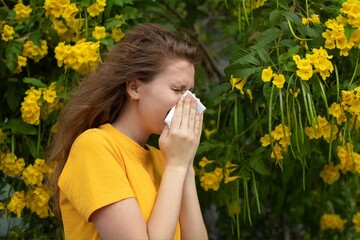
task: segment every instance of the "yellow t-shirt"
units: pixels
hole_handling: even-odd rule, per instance
[[[161,153],[158,149],[148,146],[149,150],[144,149],[134,141],[116,129],[110,124],[104,124],[98,128],[90,129],[81,134],[73,143],[69,156],[58,182],[60,190],[60,206],[64,228],[65,238],[78,240],[83,239],[101,239],[94,225],[89,218],[94,211],[109,204],[128,198],[134,197],[136,198],[145,221],[147,222],[150,216],[155,202],[163,171],[163,158]],[[180,239],[180,228],[178,223],[174,239]]]

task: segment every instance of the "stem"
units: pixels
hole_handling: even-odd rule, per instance
[[[358,51],[357,58],[356,59],[356,63],[352,77],[350,82],[348,86],[348,88],[349,88],[353,81],[355,77],[357,71],[359,59],[359,49]]]
[[[251,226],[252,224],[252,223],[250,211],[249,203],[248,188],[247,181],[245,178],[243,181],[245,195],[246,209],[244,209],[247,213],[248,219]]]
[[[258,213],[261,214],[260,204],[259,199],[257,188],[256,183],[255,175],[253,171],[251,171],[252,176],[253,180],[254,188],[255,195],[258,211]]]
[[[38,132],[38,137],[37,142],[36,155],[37,159],[39,157],[39,153],[41,141],[41,120],[39,121]]]
[[[237,137],[238,135],[238,105],[237,101],[238,97],[236,95],[235,101],[234,118],[235,134]]]
[[[309,13],[308,0],[305,1],[306,7],[306,13],[308,19],[310,16],[309,17]]]
[[[338,73],[337,66],[335,63],[334,66],[336,79],[337,95],[337,102],[341,101],[340,100],[340,88],[339,77]]]

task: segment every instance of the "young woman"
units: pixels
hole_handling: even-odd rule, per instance
[[[112,48],[108,53],[104,62],[98,67],[97,71],[89,75],[83,80],[66,106],[58,122],[59,128],[52,145],[49,159],[59,162],[50,182],[56,192],[54,199],[60,209],[66,239],[208,239],[199,204],[194,179],[193,160],[197,150],[202,130],[202,114],[196,111],[196,101],[191,95],[181,98],[184,92],[194,87],[194,66],[198,61],[197,49],[189,42],[179,39],[164,27],[152,24],[143,24],[127,32],[126,38]],[[159,134],[159,150],[147,144],[147,140],[151,134]],[[165,116],[175,104],[176,110],[170,126],[164,123]]]

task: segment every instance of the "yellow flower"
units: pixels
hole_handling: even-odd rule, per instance
[[[338,165],[339,169],[344,173],[349,172],[355,172],[360,173],[360,154],[357,153],[353,151],[353,147],[351,144],[347,143],[346,145],[342,146],[337,146],[337,154],[340,160],[340,162]]]
[[[238,165],[237,164],[233,164],[229,161],[227,161],[224,168],[224,183],[226,184],[235,180],[239,178],[241,176],[230,176],[231,173],[235,171],[238,167]]]
[[[42,185],[42,186],[31,189],[26,193],[26,207],[30,209],[31,211],[35,213],[41,218],[45,218],[53,215],[53,214],[48,203],[51,196],[51,191],[44,185]]]
[[[247,89],[246,92],[249,97],[251,103],[252,103],[253,97],[251,89]]]
[[[207,191],[211,189],[215,191],[216,191],[220,188],[220,184],[223,177],[221,168],[217,168],[212,172],[208,172],[204,173],[204,175],[200,177],[200,185],[205,189],[203,190]]]
[[[27,65],[27,58],[20,55],[17,56],[18,64],[15,70],[14,69],[14,73],[20,73],[22,71],[22,67],[28,66]]]
[[[47,56],[48,50],[47,42],[45,40],[41,40],[41,46],[39,47],[34,44],[31,40],[27,40],[24,44],[22,54],[25,57],[32,59],[36,62],[45,57],[46,54]]]
[[[332,229],[343,231],[344,229],[345,224],[347,221],[342,219],[338,214],[325,214],[321,217],[320,224],[320,228],[322,231]]]
[[[307,81],[305,80],[309,80],[312,77],[313,73],[313,69],[311,68],[307,69],[301,69],[296,71],[296,73],[301,79]]]
[[[3,41],[8,41],[13,39],[15,33],[14,28],[10,26],[5,24],[3,28],[3,32],[1,36]]]
[[[235,86],[241,79],[242,78],[236,78],[232,76],[234,75],[231,75],[230,81],[232,88],[232,92],[234,90]]]
[[[294,90],[290,88],[289,92],[290,90],[290,93],[295,97],[293,98],[297,98],[300,93],[300,89],[297,89],[296,92],[292,91]]]
[[[353,216],[352,221],[354,225],[354,228],[356,232],[360,232],[360,212],[358,212]]]
[[[232,217],[236,215],[239,215],[241,211],[239,202],[233,201],[231,202],[227,205],[227,212],[228,216]]]
[[[283,88],[285,81],[284,75],[282,74],[273,74],[274,80],[273,79],[273,84],[277,86],[279,88]]]
[[[204,129],[204,131],[206,139],[210,139],[211,136],[217,132],[217,129],[215,128],[210,130],[208,129]]]
[[[199,166],[201,166],[203,168],[207,165],[215,161],[211,160],[209,160],[205,157],[204,156],[200,162],[199,161]]]
[[[98,40],[99,40],[106,37],[107,33],[106,35],[106,31],[105,27],[100,26],[96,26],[94,31],[92,32],[92,36],[94,37]]]
[[[99,5],[101,4],[96,3],[92,4],[89,8],[88,6],[87,11],[91,17],[95,17],[99,15],[100,13],[104,11],[104,6]]]
[[[45,0],[44,7],[46,11],[46,16],[54,17],[55,18],[59,18],[63,13],[66,9],[70,7],[70,0]]]
[[[116,28],[112,28],[111,38],[116,42],[118,42],[125,37],[125,34],[123,32],[121,28],[115,27]]]
[[[4,210],[5,208],[5,204],[2,202],[0,202],[0,211]]]
[[[7,209],[11,212],[15,213],[19,219],[20,217],[24,207],[25,207],[25,196],[24,191],[20,191],[22,192],[15,192],[11,197],[11,199],[7,206]]]
[[[240,78],[240,82],[236,84],[235,83],[235,88],[239,89],[242,95],[243,94],[244,94],[243,88],[247,81],[247,79],[245,76],[244,78]]]
[[[45,161],[41,159],[36,159],[34,165],[28,165],[24,170],[22,176],[23,181],[24,179],[25,184],[30,186],[34,185],[41,186],[43,181],[43,175],[44,173],[48,173],[50,170],[48,166],[46,164],[45,166]]]
[[[310,21],[309,18],[303,18],[302,17],[301,22],[303,25],[308,25],[309,21]]]
[[[339,169],[331,163],[330,164],[326,164],[323,169],[320,173],[320,177],[322,178],[324,182],[330,185],[332,184],[340,178],[340,176]]]
[[[320,20],[319,15],[315,14],[314,14],[310,16],[310,21],[314,24],[316,25],[321,23]]]
[[[15,14],[15,18],[18,19],[25,19],[29,18],[30,14],[32,11],[31,7],[30,6],[26,6],[21,2],[23,1],[19,1],[14,7]]]
[[[278,162],[279,161],[283,159],[282,153],[281,155],[282,149],[279,144],[276,144],[274,147],[274,148],[271,154],[271,158],[276,158]]]
[[[46,102],[51,103],[53,103],[57,96],[56,93],[56,91],[49,89],[44,89],[43,92],[43,98]]]
[[[37,90],[33,87],[32,87],[25,92],[26,96],[25,96],[23,101],[21,104],[21,108],[22,118],[24,122],[34,125],[39,125],[40,117],[40,108],[41,102],[40,104],[41,91]]]
[[[267,68],[262,70],[262,73],[261,78],[264,82],[268,82],[271,81],[271,80],[273,76],[273,72],[270,66]]]
[[[12,177],[18,176],[21,175],[25,165],[25,162],[23,158],[20,158],[18,159],[15,154],[10,153],[2,154],[1,152],[0,157],[0,170],[4,172],[7,176]]]
[[[358,115],[359,115],[360,111],[360,99],[358,98],[355,99],[354,97],[350,103],[350,107],[349,109],[353,114]]]
[[[55,57],[58,61],[58,65],[60,68],[63,64],[66,69],[71,68],[80,73],[85,74],[94,71],[97,66],[99,59],[98,50],[99,52],[100,43],[98,42],[95,43],[91,42],[87,42],[83,39],[79,41],[73,46],[66,45],[62,42],[60,42],[54,51],[55,53]]]
[[[261,142],[263,147],[265,147],[269,145],[270,145],[270,136],[269,134],[265,134],[264,136],[260,138],[260,142]]]
[[[66,21],[67,22],[71,20],[71,19],[75,17],[75,16],[79,11],[75,3],[72,3],[68,5],[64,10],[62,14],[62,16]]]

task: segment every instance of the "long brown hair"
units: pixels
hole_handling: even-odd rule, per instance
[[[56,133],[50,146],[48,160],[51,162],[56,162],[57,166],[52,175],[48,180],[48,184],[52,189],[54,193],[53,200],[54,212],[60,215],[59,206],[59,190],[57,184],[60,175],[67,160],[71,147],[76,138],[84,131],[91,128],[96,128],[103,124],[112,122],[118,117],[127,98],[125,86],[127,81],[136,79],[147,82],[151,81],[155,75],[164,70],[167,60],[176,59],[183,59],[195,65],[199,62],[199,57],[196,46],[186,40],[179,38],[173,33],[162,26],[154,24],[141,24],[127,32],[125,38],[111,49],[105,56],[104,62],[98,66],[97,70],[84,78],[74,92],[74,94],[66,105],[58,120],[58,132]]]

